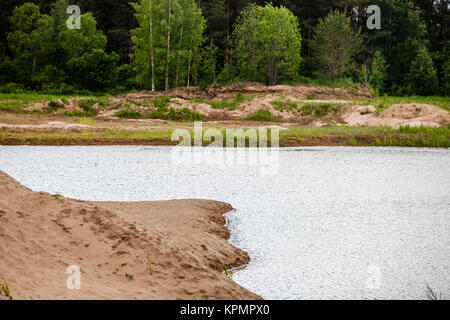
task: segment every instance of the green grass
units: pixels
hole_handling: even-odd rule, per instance
[[[93,117],[94,115],[90,113],[83,111],[78,110],[75,110],[71,111],[66,111],[62,114],[69,117],[85,117],[83,118],[89,117]]]
[[[259,110],[247,116],[245,120],[253,121],[270,122],[274,122],[278,120],[268,109],[259,109]]]
[[[3,276],[0,282],[0,295],[3,294],[11,300],[13,300],[13,296],[12,298],[10,288],[5,278]]]
[[[224,272],[224,274],[228,277],[232,277],[233,273],[230,271],[229,270],[227,266],[225,265],[223,266]]]
[[[408,147],[427,147],[450,148],[450,126],[437,128],[422,127],[411,127],[407,126],[396,129],[388,127],[360,127],[335,126],[331,127],[301,127],[284,131],[280,131],[280,141],[292,140],[292,138],[313,136],[330,137],[341,136],[349,139],[347,145],[399,146]]]
[[[125,273],[126,278],[129,280],[133,280],[134,279],[134,275],[132,274]]]
[[[0,93],[0,111],[4,112],[20,114],[36,114],[43,115],[52,113],[62,108],[69,103],[69,98],[79,97],[72,95],[56,95],[31,92],[25,93]],[[90,117],[95,116],[99,111],[92,106],[97,103],[102,107],[108,105],[108,99],[101,96],[97,97],[80,100],[79,104],[83,111],[65,112],[66,116],[80,117],[85,116]],[[45,103],[49,101],[49,107],[42,111],[26,111],[25,108],[36,103]]]
[[[151,111],[148,115],[148,118],[153,119],[158,119],[172,121],[201,121],[202,117],[199,113],[191,110],[189,108],[177,109],[172,108],[168,109],[161,108],[155,111]]]
[[[159,109],[163,109],[167,108],[168,104],[171,102],[171,98],[166,96],[163,96],[150,100],[153,105],[159,110]]]
[[[123,109],[114,114],[114,117],[116,117],[128,119],[140,119],[142,118],[142,114],[138,111],[136,111],[130,108],[127,108]]]
[[[247,101],[251,101],[253,98],[250,96],[245,95],[241,93],[238,93],[236,97],[230,102],[224,101],[210,101],[198,98],[190,100],[192,101],[190,102],[199,103],[203,103],[208,104],[215,109],[224,109],[235,110],[242,102]]]
[[[386,127],[358,127],[334,126],[332,127],[298,127],[280,131],[280,146],[327,145],[356,146],[391,146],[414,147],[431,147],[450,148],[450,127],[433,128],[421,127],[416,128],[404,127],[397,129]],[[126,131],[109,129],[105,130],[99,130],[87,129],[81,132],[16,132],[5,130],[0,132],[0,145],[7,145],[118,145],[125,144],[142,145],[153,144],[174,145],[179,143],[171,141],[172,132],[169,128],[149,131]],[[226,142],[226,130],[222,129],[223,138]],[[268,130],[268,143],[270,146],[270,130]],[[192,129],[187,129],[193,137]],[[157,240],[162,241],[158,236]]]
[[[153,271],[152,266],[150,262],[148,262],[146,263],[147,267],[147,268],[151,276],[153,273]]]
[[[361,84],[353,82],[351,79],[340,79],[333,82],[330,80],[322,78],[314,78],[300,77],[300,79],[299,80],[292,83],[286,83],[289,84],[294,84],[292,85],[299,84],[316,86],[325,87],[344,88],[351,89],[355,89],[361,86]]]
[[[271,101],[271,103],[274,107],[277,110],[281,112],[286,111],[298,111],[298,109],[299,103],[291,100],[273,100],[275,101]]]
[[[302,113],[305,115],[313,115],[318,118],[323,117],[331,113],[336,114],[337,114],[338,111],[341,105],[337,104],[325,103],[307,103],[303,105],[302,109]]]

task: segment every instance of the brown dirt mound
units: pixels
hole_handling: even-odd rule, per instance
[[[266,86],[255,83],[239,83],[237,84],[219,87],[217,86],[209,86],[206,90],[202,90],[198,87],[189,87],[177,88],[163,92],[156,92],[144,91],[139,93],[122,96],[131,99],[147,99],[162,96],[168,96],[187,100],[195,98],[222,100],[232,99],[239,93],[251,95],[266,94],[278,94],[295,96],[300,99],[304,99],[309,95],[313,95],[318,99],[349,99],[354,100],[365,99],[374,97],[372,93],[364,87],[354,88],[337,88],[321,87],[309,85],[298,85],[292,86],[288,85]]]
[[[104,203],[84,202],[29,190],[4,173],[0,171],[0,277],[7,279],[13,299],[255,299],[259,297],[238,285],[221,273],[224,264],[235,267],[248,263],[249,259],[247,254],[228,243],[229,232],[225,225],[224,213],[232,209],[230,205],[220,202],[201,200],[186,200],[162,202],[118,203]],[[77,264],[81,269],[81,290],[69,290],[66,286],[67,277],[66,268]],[[148,272],[147,261],[151,264],[153,273]],[[0,299],[6,299],[5,295],[0,295]]]
[[[450,113],[447,111],[436,106],[424,104],[412,103],[414,104],[396,104],[376,115],[374,106],[353,106],[347,109],[347,112],[343,115],[343,119],[349,126],[387,126],[396,128],[400,126],[421,126],[436,127],[450,125]]]

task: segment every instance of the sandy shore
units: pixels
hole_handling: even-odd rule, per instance
[[[223,265],[231,268],[241,266],[249,262],[248,254],[228,243],[229,234],[223,214],[233,209],[229,204],[214,201],[198,200],[179,200],[175,201],[126,203],[114,202],[84,202],[42,192],[34,192],[0,171],[0,277],[7,280],[13,299],[260,299],[260,297],[241,287],[223,274]],[[69,276],[66,272],[68,267],[77,265],[81,270],[81,290],[70,290],[65,286]],[[3,292],[0,299],[7,299]]]

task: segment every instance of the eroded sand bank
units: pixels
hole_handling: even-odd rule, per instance
[[[113,202],[84,202],[42,192],[34,192],[19,183],[0,170],[0,277],[7,279],[13,299],[260,299],[257,295],[240,286],[223,274],[223,265],[231,268],[241,266],[249,262],[248,254],[228,243],[229,234],[223,214],[233,209],[228,203],[203,200],[182,200],[158,202],[117,203]],[[65,286],[68,278],[67,268],[73,264],[81,268],[81,290],[70,290]],[[0,299],[8,299],[3,293]]]

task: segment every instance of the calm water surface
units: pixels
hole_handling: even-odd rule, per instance
[[[0,168],[30,188],[85,200],[112,201],[130,201],[199,198],[219,200],[232,204],[236,211],[228,215],[232,236],[231,242],[249,253],[252,259],[248,267],[234,274],[233,279],[242,285],[268,299],[374,299],[425,298],[426,283],[450,299],[450,150],[435,149],[365,148],[324,147],[283,149],[280,153],[280,166],[277,175],[263,176],[258,166],[248,164],[238,165],[176,165],[171,159],[171,147],[0,147]],[[226,150],[219,153],[232,153],[236,150]]]

